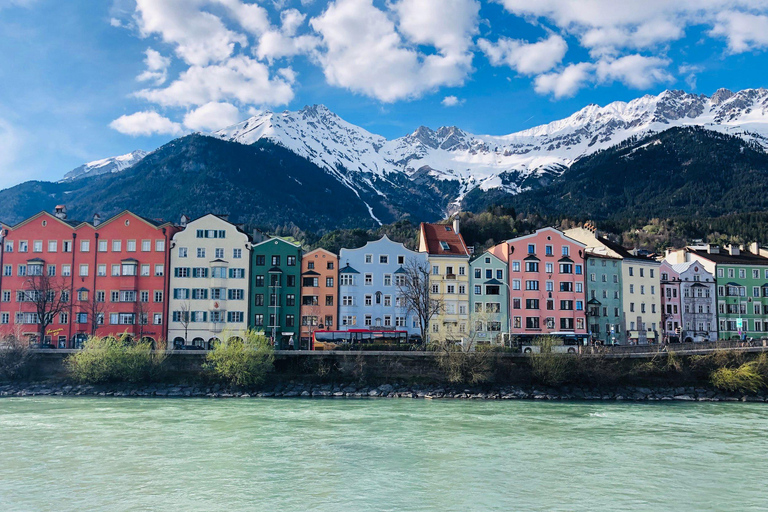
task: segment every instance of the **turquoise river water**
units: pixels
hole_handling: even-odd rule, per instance
[[[768,405],[745,403],[633,403],[454,401],[396,399],[382,400],[35,398],[0,398],[0,511],[300,511],[624,511],[735,511],[768,510]]]

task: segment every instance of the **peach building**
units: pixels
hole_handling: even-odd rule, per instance
[[[302,348],[309,348],[312,333],[317,330],[336,330],[338,323],[337,319],[338,303],[337,283],[338,269],[338,256],[322,248],[319,248],[302,256],[301,292],[301,312],[300,339]]]

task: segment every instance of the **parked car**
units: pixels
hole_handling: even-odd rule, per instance
[[[47,342],[45,343],[38,343],[32,344],[31,343],[30,348],[37,349],[56,349],[57,347],[52,343]]]

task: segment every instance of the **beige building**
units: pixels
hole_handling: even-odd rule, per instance
[[[470,253],[459,231],[459,222],[457,218],[452,224],[434,224],[422,223],[420,227],[419,252],[427,254],[430,268],[430,296],[442,301],[443,305],[442,311],[430,321],[429,333],[446,333],[459,339],[467,335],[470,320],[469,299],[470,278],[469,273],[469,263]]]

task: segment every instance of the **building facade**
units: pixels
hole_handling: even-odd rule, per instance
[[[429,333],[436,334],[440,332],[449,337],[459,339],[467,335],[470,321],[469,290],[470,283],[469,272],[470,252],[460,232],[459,222],[457,218],[452,224],[432,224],[424,223],[420,224],[419,252],[428,256],[428,263],[430,267],[430,296],[442,303],[441,311],[430,320]]]
[[[91,223],[68,220],[65,206],[58,206],[54,215],[43,212],[14,226],[4,228],[3,252],[0,256],[3,276],[0,282],[0,333],[36,342],[39,323],[34,288],[44,281],[52,288],[50,297],[65,297],[67,306],[58,311],[41,340],[62,348],[77,347],[90,335],[104,336],[125,334],[155,342],[167,339],[167,271],[169,264],[168,245],[177,228],[169,223],[155,221],[124,211],[102,222],[97,214]]]
[[[252,246],[251,287],[251,305],[250,326],[271,339],[277,350],[299,349],[299,338],[298,325],[300,310],[301,247],[283,239],[274,237]]]
[[[185,225],[184,229],[174,235],[171,245],[171,260],[169,309],[170,313],[168,338],[174,346],[191,345],[208,348],[224,334],[235,336],[244,334],[248,324],[248,287],[250,280],[250,239],[248,235],[224,218],[209,213]]]
[[[469,264],[470,270],[470,308],[471,328],[475,341],[498,344],[502,342],[502,333],[510,331],[508,283],[507,277],[508,271],[508,263],[491,253],[487,251],[471,259]]]
[[[609,345],[622,344],[626,342],[626,334],[623,329],[623,314],[621,269],[622,259],[610,256],[601,251],[587,247],[586,269],[587,311],[589,332],[595,340],[599,340],[604,344]]]
[[[700,263],[707,271],[715,276],[716,286],[718,333],[720,339],[724,339],[752,337],[756,338],[765,337],[768,330],[768,252],[753,243],[748,250],[734,246],[723,248],[711,245],[689,247],[678,252],[676,260],[695,261]]]
[[[585,245],[553,228],[543,228],[532,234],[507,241],[510,294],[510,308],[512,320],[512,334],[545,334],[555,332],[573,332],[583,334],[587,332],[586,321],[584,278],[584,253]],[[500,250],[497,245],[493,251],[496,255]]]
[[[693,342],[715,340],[718,336],[717,331],[716,286],[714,276],[706,270],[700,262],[692,261],[672,265],[667,261],[663,261],[661,265],[662,334],[666,342]]]
[[[301,349],[310,349],[312,335],[315,330],[336,330],[338,317],[338,256],[324,249],[320,248],[303,255],[301,266],[301,307],[300,312],[301,318],[300,333]]]
[[[566,234],[586,245],[586,251],[588,255],[619,260],[615,266],[620,272],[618,278],[614,277],[613,266],[606,263],[607,272],[602,273],[599,278],[601,283],[604,275],[607,281],[605,286],[599,286],[595,281],[596,295],[598,302],[604,288],[609,298],[611,291],[616,292],[614,285],[621,284],[620,296],[622,305],[619,312],[622,316],[618,325],[614,325],[614,331],[618,334],[616,342],[635,344],[654,343],[658,341],[658,330],[661,326],[661,301],[659,267],[660,263],[654,259],[643,255],[636,250],[630,251],[619,244],[597,234],[593,226],[568,230]],[[586,286],[593,284],[590,270]],[[599,325],[610,323],[601,318]],[[599,311],[601,314],[603,305],[599,304]],[[613,312],[609,309],[605,312],[609,315]],[[591,319],[591,324],[595,326],[595,321]],[[611,319],[616,320],[615,314]]]
[[[405,303],[401,299],[398,288],[398,281],[404,278],[405,267],[409,265],[427,266],[427,255],[408,250],[403,244],[394,242],[385,235],[378,241],[369,242],[363,247],[354,249],[342,248],[339,255],[339,325],[340,330],[364,329],[377,330],[400,330],[407,331],[409,335],[420,334],[419,319],[415,313],[407,310]]]

